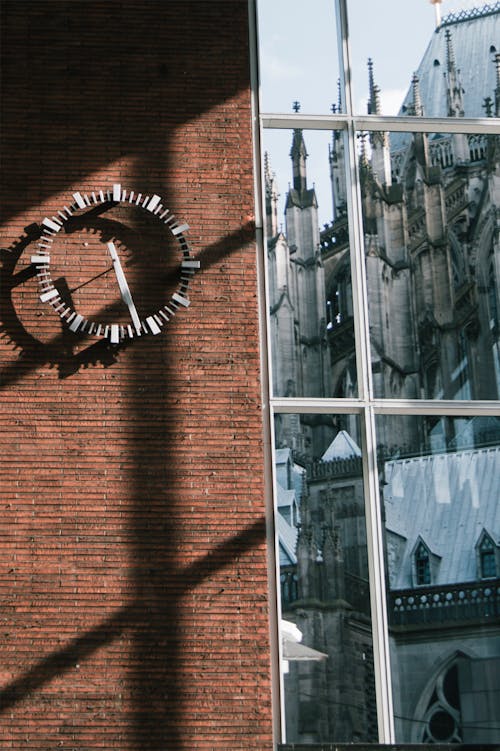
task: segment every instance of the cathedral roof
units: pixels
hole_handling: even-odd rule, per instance
[[[498,546],[500,539],[500,447],[491,447],[386,462],[384,495],[387,531],[398,537],[404,549],[390,573],[392,585],[395,589],[412,587],[412,552],[419,537],[440,560],[433,584],[447,584],[477,580],[476,545],[484,529],[488,530]]]
[[[283,448],[277,448],[275,454],[276,464],[282,464],[286,463],[291,460],[291,449],[287,447]]]
[[[500,2],[495,2],[476,10],[447,16],[433,34],[417,71],[424,117],[446,117],[448,113],[446,82],[445,73],[447,69],[447,34],[449,34],[463,92],[464,117],[477,117],[485,115],[483,106],[485,97],[494,97],[496,84],[495,53],[500,51]],[[399,114],[404,114],[411,105],[413,96],[411,85]]]
[[[286,490],[278,481],[277,486],[277,502],[278,508],[283,507],[288,507],[292,505],[295,499],[295,489]]]
[[[296,550],[297,538],[298,533],[297,528],[289,524],[279,512],[276,516],[276,523],[279,540],[280,566],[297,564]]]
[[[334,461],[340,459],[344,459],[361,456],[361,451],[357,445],[346,431],[342,430],[337,433],[335,438],[321,458],[324,461]]]
[[[291,187],[287,194],[285,210],[293,206],[301,208],[307,208],[312,206],[317,207],[317,201],[316,194],[314,189],[297,190]]]
[[[300,504],[300,499],[303,491],[304,477],[305,470],[293,461],[292,449],[288,448],[284,448],[276,449],[275,456],[275,463],[278,485],[284,490],[294,490],[296,502]]]

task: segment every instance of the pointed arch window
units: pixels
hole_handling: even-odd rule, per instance
[[[422,724],[423,733],[420,741],[427,744],[452,743],[462,743],[463,737],[459,681],[459,660],[456,660],[438,676]]]
[[[414,554],[415,572],[415,581],[417,585],[427,585],[431,583],[431,573],[430,558],[429,551],[421,541],[417,546]]]
[[[479,545],[479,573],[481,579],[496,578],[497,572],[495,546],[489,535],[485,534]]]

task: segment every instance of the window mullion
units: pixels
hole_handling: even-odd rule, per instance
[[[362,447],[364,478],[365,509],[367,534],[368,562],[371,603],[371,613],[378,723],[379,729],[379,739],[381,743],[395,743],[395,738],[390,660],[386,590],[384,568],[383,528],[380,503],[378,499],[379,489],[377,462],[377,448],[374,410],[367,406],[361,422],[363,443]]]
[[[361,428],[368,562],[372,624],[373,653],[379,741],[383,743],[393,743],[395,739],[393,713],[388,628],[383,549],[383,530],[378,488],[377,455],[374,411],[371,405],[373,398],[373,387],[369,335],[368,302],[365,267],[363,220],[356,140],[356,126],[353,116],[352,92],[350,87],[351,73],[347,15],[345,0],[336,0],[336,8],[341,28],[341,38],[339,46],[341,53],[340,65],[346,110],[349,120],[344,133],[345,150],[348,157],[345,164],[350,235],[351,267],[358,391],[359,398],[364,404],[361,417]]]
[[[371,600],[374,665],[380,743],[393,743],[395,738],[392,705],[391,677],[389,657],[388,626],[385,586],[382,521],[379,502],[375,421],[373,406],[373,392],[369,334],[368,304],[364,258],[363,223],[361,208],[359,176],[356,152],[356,135],[354,123],[351,122],[345,135],[347,152],[349,156],[346,166],[347,173],[349,225],[351,229],[351,270],[353,282],[353,301],[359,397],[363,405],[361,427],[366,520],[367,532],[368,560]]]

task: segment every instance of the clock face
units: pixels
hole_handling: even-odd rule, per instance
[[[31,256],[31,262],[36,268],[41,302],[50,304],[70,330],[76,333],[108,339],[113,344],[148,335],[157,335],[175,314],[189,305],[188,290],[190,282],[199,264],[192,256],[186,237],[188,225],[179,222],[163,204],[160,195],[145,195],[124,189],[116,183],[112,190],[73,194],[73,203],[60,209],[55,216],[44,218],[41,224],[42,232],[36,253]]]

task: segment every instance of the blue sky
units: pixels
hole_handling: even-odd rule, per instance
[[[261,108],[263,112],[292,112],[292,102],[299,100],[303,114],[328,114],[332,103],[337,102],[338,58],[334,8],[334,0],[259,0],[259,26],[261,93]],[[349,0],[349,27],[353,76],[352,86],[354,107],[357,113],[365,115],[368,86],[367,59],[373,59],[375,81],[381,89],[382,114],[396,114],[435,28],[435,9],[429,0]],[[308,177],[311,185],[315,181],[320,207],[320,224],[331,220],[331,200],[328,176],[328,134],[308,132],[305,136],[308,153]],[[276,172],[279,189],[283,199],[291,177],[289,154],[291,133],[265,131],[264,147],[269,153],[272,170]],[[441,7],[442,16],[481,5],[477,0],[443,0]]]

